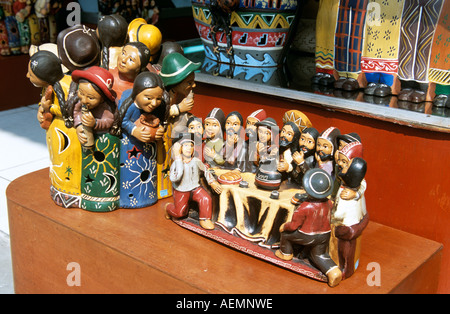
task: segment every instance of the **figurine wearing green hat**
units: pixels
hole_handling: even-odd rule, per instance
[[[193,107],[194,103],[193,94],[193,90],[195,87],[195,76],[194,72],[201,67],[201,63],[194,63],[178,52],[172,52],[163,59],[160,75],[170,96],[169,127],[168,131],[171,138],[177,138],[178,134],[183,132],[187,132],[186,124],[191,115],[189,112]]]

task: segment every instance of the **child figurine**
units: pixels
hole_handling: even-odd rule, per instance
[[[328,285],[332,287],[338,285],[342,278],[342,272],[336,264],[331,258],[328,252],[329,239],[331,234],[330,217],[332,206],[332,202],[327,198],[331,193],[333,189],[333,182],[327,172],[321,169],[315,168],[307,171],[303,177],[303,184],[307,197],[294,211],[291,221],[287,222],[280,226],[280,249],[275,252],[276,256],[284,260],[292,260],[294,257],[294,244],[300,245],[309,252],[309,257],[313,265],[319,268],[328,278]]]
[[[339,172],[338,175],[341,179],[342,183],[337,193],[331,218],[332,224],[335,226],[334,233],[337,239],[337,248],[339,261],[339,265],[343,273],[343,278],[348,278],[353,274],[358,264],[359,257],[354,255],[356,254],[357,239],[362,233],[368,223],[368,216],[366,208],[364,193],[367,185],[364,179],[367,170],[367,166],[365,160],[361,158],[362,154],[362,144],[358,142],[352,142],[344,147],[340,152],[337,160]]]
[[[119,105],[119,110],[122,122],[122,136],[120,152],[120,196],[120,208],[139,208],[152,205],[157,202],[157,152],[156,141],[161,140],[165,131],[163,125],[166,104],[169,100],[162,81],[156,73],[142,72],[137,76],[132,89],[125,91]]]
[[[66,127],[64,122],[63,115],[65,111],[65,96],[68,92],[71,81],[71,77],[63,74],[61,66],[61,62],[56,55],[48,51],[41,50],[32,55],[30,59],[27,76],[34,85],[45,89],[45,94],[42,98],[37,116],[38,120],[42,127],[46,129],[46,138],[50,156],[50,175],[51,185],[50,189],[52,198],[57,205],[64,207],[79,207],[79,201],[81,193],[81,148],[75,129]],[[43,118],[46,114],[50,119]]]
[[[120,142],[118,137],[114,135],[118,127],[118,115],[115,103],[115,97],[112,87],[115,79],[107,70],[97,66],[93,66],[85,70],[75,70],[72,74],[73,81],[78,84],[78,95],[79,101],[74,107],[74,126],[77,132],[78,138],[82,146],[82,176],[81,189],[82,193],[81,208],[91,211],[102,212],[116,210],[119,206],[119,150]],[[94,136],[94,145],[88,146],[88,138]]]
[[[183,133],[173,147],[174,159],[170,171],[170,178],[173,184],[174,189],[173,193],[174,199],[174,203],[170,203],[166,205],[166,218],[170,219],[172,217],[178,219],[184,217],[188,214],[190,199],[198,203],[199,209],[199,223],[202,228],[210,230],[215,228],[212,220],[212,199],[208,192],[200,185],[200,172],[203,172],[207,182],[215,193],[220,194],[222,191],[222,186],[217,182],[201,160],[193,156],[194,154],[194,133]]]
[[[213,167],[224,165],[223,152],[224,143],[223,138],[223,131],[225,120],[225,116],[223,112],[220,108],[214,108],[207,116],[204,120],[205,138],[204,152],[204,157],[207,164],[211,167]]]

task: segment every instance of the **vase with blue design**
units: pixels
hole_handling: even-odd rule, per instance
[[[193,15],[195,24],[205,49],[205,53],[207,58],[220,63],[230,63],[237,66],[256,67],[276,67],[282,64],[289,37],[294,28],[298,0],[282,0],[278,1],[268,0],[240,0],[239,4],[226,16],[226,20],[217,17],[217,8],[213,5],[215,0],[192,0]],[[226,27],[219,27],[219,32],[212,31],[218,20],[223,24],[228,24],[231,30],[231,34],[227,34]],[[231,47],[233,52],[229,53]],[[214,32],[216,41],[213,37]]]

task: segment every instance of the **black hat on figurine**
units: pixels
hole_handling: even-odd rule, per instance
[[[337,142],[339,145],[339,141],[342,140],[346,143],[359,142],[361,142],[361,140],[360,136],[356,133],[349,133],[347,134],[341,134],[336,137]]]
[[[308,195],[314,198],[320,200],[325,199],[332,193],[333,189],[333,182],[330,175],[325,171],[319,168],[314,168],[307,171],[303,177],[302,181],[303,187]]]
[[[193,142],[191,143],[195,144],[195,138],[194,133],[180,133],[176,139],[175,138],[174,143],[179,142],[177,143],[182,144],[186,142]]]
[[[356,158],[353,158],[350,165],[347,170],[345,174],[344,174],[340,172],[338,175],[342,180],[343,181],[345,186],[355,189],[359,187],[361,183],[364,178],[367,171],[367,164],[365,160],[359,157],[354,157]]]

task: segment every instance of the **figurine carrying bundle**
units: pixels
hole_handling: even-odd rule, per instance
[[[114,81],[112,74],[100,67],[94,66],[84,70],[77,70],[72,73],[73,82],[78,83],[78,94],[79,102],[75,105],[73,114],[74,118],[74,126],[77,132],[78,138],[82,146],[82,182],[81,208],[99,212],[116,210],[119,206],[119,148],[120,142],[115,133],[118,127],[118,114],[115,102],[115,96],[112,88]],[[94,140],[91,146],[88,140],[91,136]]]

